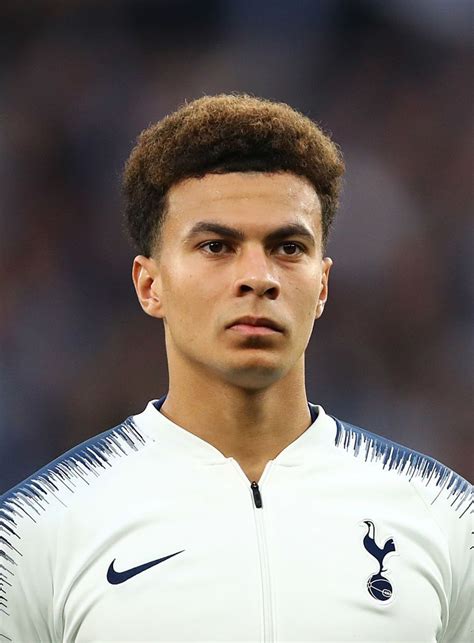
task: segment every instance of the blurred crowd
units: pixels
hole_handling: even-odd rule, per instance
[[[27,2],[6,0],[0,4],[0,448],[0,493],[72,446],[115,425],[167,392],[167,370],[162,323],[145,315],[137,302],[131,278],[133,251],[121,227],[120,173],[138,133],[187,100],[219,92],[244,91],[291,104],[322,125],[342,148],[347,167],[343,196],[327,252],[333,259],[328,303],[323,318],[317,322],[306,355],[308,399],[333,415],[434,456],[466,477],[472,477],[473,300],[471,184],[472,162],[472,61],[469,40],[472,7],[467,2],[335,0],[259,3],[249,0],[69,0]]]

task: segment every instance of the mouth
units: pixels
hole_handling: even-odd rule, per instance
[[[243,335],[263,335],[280,334],[280,331],[270,327],[262,325],[255,325],[243,324],[239,323],[229,327],[229,330],[239,333]]]
[[[228,329],[247,335],[265,335],[277,333],[282,333],[284,329],[278,322],[270,318],[247,315],[236,319],[227,326]]]

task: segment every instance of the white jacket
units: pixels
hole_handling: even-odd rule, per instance
[[[469,569],[471,485],[446,467],[432,459],[327,415],[321,406],[309,404],[314,423],[266,466],[260,482],[251,484],[236,461],[174,423],[158,411],[166,397],[149,402],[144,411],[64,454],[0,498],[0,642],[183,641],[335,641],[468,642],[473,576]]]

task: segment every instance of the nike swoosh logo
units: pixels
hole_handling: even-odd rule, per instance
[[[116,559],[113,560],[110,565],[107,572],[107,579],[109,583],[116,585],[124,582],[138,574],[183,552],[184,550],[175,553],[143,564],[121,572],[116,571],[113,566]]]

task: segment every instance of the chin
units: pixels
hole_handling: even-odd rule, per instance
[[[226,381],[232,385],[251,390],[257,390],[268,387],[281,379],[285,374],[285,370],[274,365],[266,366],[262,364],[256,365],[248,365],[240,367],[227,368],[223,374]]]

